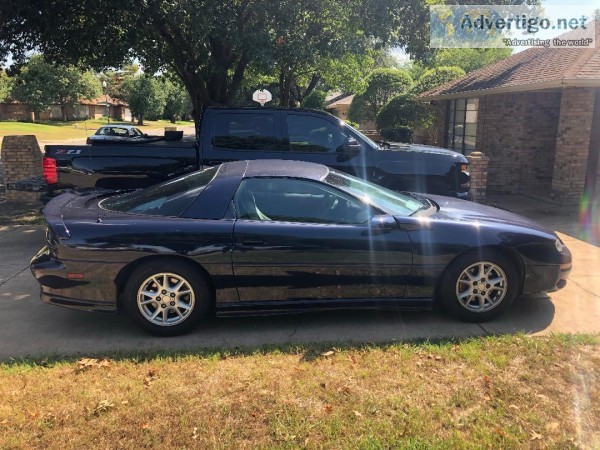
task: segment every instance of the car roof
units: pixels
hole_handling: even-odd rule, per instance
[[[278,107],[264,107],[256,106],[236,107],[214,106],[204,108],[204,111],[234,112],[248,112],[252,111],[261,112],[270,112],[279,111],[298,112],[311,113],[339,120],[342,120],[327,111],[309,108]]]
[[[282,177],[303,178],[315,180],[321,180],[329,173],[329,169],[326,165],[303,161],[279,160],[259,160],[248,160],[246,168],[243,178],[262,177]]]
[[[109,124],[99,127],[102,128],[109,128],[107,127],[114,128],[135,129],[137,129],[137,127],[133,125],[121,124]]]

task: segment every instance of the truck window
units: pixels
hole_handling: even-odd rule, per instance
[[[287,116],[287,126],[291,152],[332,152],[341,151],[349,136],[339,127],[327,120],[317,117],[291,114]]]
[[[281,151],[281,141],[276,137],[274,115],[265,113],[248,113],[244,114],[228,113],[215,114],[212,145],[218,148],[234,150],[252,150]]]

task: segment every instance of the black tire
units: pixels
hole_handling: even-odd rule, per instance
[[[483,322],[491,320],[503,314],[513,303],[519,292],[520,280],[519,272],[514,262],[500,251],[484,250],[471,252],[460,256],[450,264],[440,280],[439,293],[439,299],[443,308],[453,316],[464,321],[473,322]],[[479,264],[484,264],[484,270],[491,270],[490,278],[483,285],[479,278],[470,282],[470,277],[477,278],[480,270]],[[488,281],[493,282],[501,277],[504,274],[505,282],[491,286]],[[459,300],[459,289],[465,289],[460,293],[464,294],[463,301]],[[480,301],[481,297],[487,300],[482,308]],[[481,308],[481,311],[475,311],[474,308]],[[470,287],[469,283],[477,284]],[[504,292],[500,289],[504,285]],[[492,279],[491,275],[497,275]],[[459,277],[463,280],[459,283]],[[484,289],[478,289],[478,285]]]
[[[154,335],[163,337],[180,335],[189,332],[206,316],[213,301],[212,291],[203,274],[190,265],[178,260],[166,259],[150,261],[136,268],[129,278],[125,287],[123,299],[124,309],[133,320],[144,329]],[[138,293],[144,286],[146,291],[153,295],[140,294],[140,301],[145,301],[144,305],[138,304]],[[181,279],[185,282],[180,287],[181,291],[175,291],[177,284]],[[150,317],[158,310],[155,320]],[[153,278],[162,284],[160,285],[149,279]],[[158,321],[159,317],[165,322],[161,325]],[[166,288],[159,293],[160,286]]]

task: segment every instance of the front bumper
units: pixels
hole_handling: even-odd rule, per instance
[[[98,288],[90,280],[78,279],[72,279],[67,276],[69,272],[66,266],[52,255],[48,247],[44,247],[31,259],[30,266],[32,273],[40,285],[41,291],[40,297],[43,302],[72,309],[97,312],[117,312],[117,301],[108,301],[103,298],[99,298]]]

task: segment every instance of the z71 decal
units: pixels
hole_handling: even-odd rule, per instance
[[[82,150],[78,149],[57,149],[56,154],[76,155],[80,154]]]

